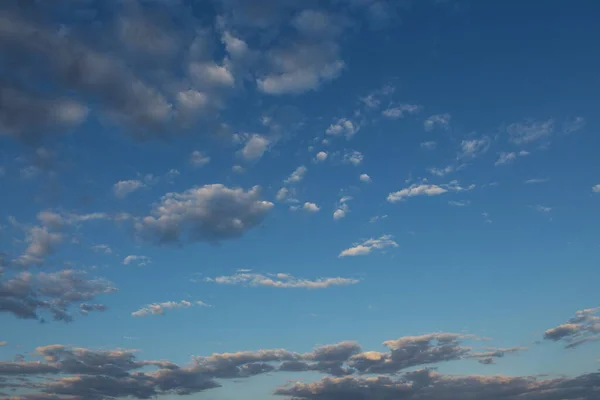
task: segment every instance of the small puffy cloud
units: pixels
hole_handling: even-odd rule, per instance
[[[151,258],[146,256],[134,255],[127,255],[129,256],[125,257],[122,263],[125,265],[130,265],[145,266],[151,263]]]
[[[304,177],[307,171],[307,167],[303,166],[298,166],[292,173],[284,182],[290,184],[300,182]]]
[[[334,220],[338,220],[344,218],[350,210],[348,203],[349,201],[353,199],[351,196],[344,196],[340,198],[340,199],[337,203],[336,208],[333,214],[333,218]]]
[[[330,125],[326,130],[326,135],[337,136],[344,136],[349,139],[354,136],[358,131],[360,127],[355,123],[354,123],[348,119],[344,118],[340,118],[338,121]]]
[[[368,174],[364,173],[360,175],[359,178],[360,181],[365,183],[369,183],[371,182],[371,178]]]
[[[595,193],[600,193],[600,184],[597,184],[592,187],[592,191]]]
[[[501,152],[499,155],[497,160],[494,165],[497,166],[502,165],[509,164],[515,161],[517,156],[516,153],[512,152]]]
[[[114,195],[118,198],[123,198],[136,191],[147,186],[139,180],[126,180],[124,181],[119,181],[113,185],[113,191]]]
[[[280,188],[276,195],[276,200],[280,202],[284,201],[288,196],[289,194],[289,189],[285,187],[281,187],[283,188]]]
[[[478,156],[484,153],[489,149],[491,142],[490,137],[485,136],[480,139],[464,140],[461,142],[460,149],[458,156],[459,159],[466,158],[473,158]]]
[[[356,166],[360,165],[363,161],[364,160],[364,156],[361,152],[354,150],[350,150],[352,151],[346,151],[343,157],[343,162],[345,163],[349,163],[355,166]]]
[[[536,121],[530,120],[518,123],[513,123],[506,128],[509,135],[509,141],[518,145],[525,145],[539,140],[552,134],[554,130],[554,121],[550,119],[546,121]]]
[[[445,130],[449,128],[451,119],[451,115],[448,113],[433,115],[427,118],[424,122],[424,129],[428,132],[433,130],[437,128],[443,129]]]
[[[239,174],[243,174],[245,172],[245,168],[239,165],[233,165],[232,168],[232,172]]]
[[[282,288],[324,289],[334,286],[339,286],[352,285],[361,282],[356,279],[338,277],[330,278],[322,278],[311,280],[310,279],[298,278],[292,275],[284,273],[272,273],[262,274],[247,272],[242,272],[229,276],[221,276],[213,278],[206,278],[205,281],[211,283],[230,285],[237,285],[257,287],[261,286],[265,287]]]
[[[597,336],[600,332],[600,318],[596,315],[600,310],[600,308],[592,308],[577,311],[575,316],[571,318],[565,323],[549,329],[544,332],[544,339],[557,342],[560,341],[564,342],[566,348],[573,348],[588,342],[597,340]]]
[[[414,184],[407,188],[391,193],[387,196],[387,201],[393,203],[398,202],[410,197],[421,196],[435,196],[450,192],[458,192],[472,190],[475,186],[473,184],[467,187],[460,186],[457,181],[452,181],[447,184],[442,184],[440,185],[424,183],[418,184]]]
[[[373,250],[381,250],[390,247],[398,247],[398,244],[392,239],[392,235],[383,235],[378,238],[371,238],[359,243],[354,244],[353,247],[343,250],[339,255],[339,257],[353,256],[364,255],[370,254]]]
[[[303,206],[302,207],[303,210],[310,213],[314,213],[319,211],[320,209],[320,208],[317,204],[310,202],[305,202]]]
[[[256,134],[252,134],[249,138],[241,151],[241,154],[244,159],[250,161],[256,160],[261,158],[268,148],[270,140],[263,136]]]
[[[382,115],[388,118],[393,119],[403,118],[407,114],[416,114],[423,108],[419,105],[405,104],[400,104],[400,105],[393,107],[388,108],[382,111]]]
[[[273,207],[273,203],[260,199],[260,187],[256,186],[247,191],[241,188],[229,188],[221,184],[213,184],[194,188],[181,192],[167,193],[152,209],[149,215],[138,219],[135,224],[135,230],[139,237],[145,240],[160,244],[169,244],[200,241],[216,242],[239,237],[249,230],[259,225]]]
[[[420,143],[420,147],[427,150],[432,150],[436,148],[437,144],[435,141],[427,141]]]
[[[191,153],[190,158],[190,163],[195,167],[201,167],[209,163],[211,159],[211,158],[202,152],[197,150],[196,150]]]
[[[327,152],[321,151],[317,153],[315,159],[318,162],[322,162],[326,160],[328,156]]]
[[[153,315],[164,315],[167,310],[180,309],[185,308],[189,308],[193,306],[210,307],[209,305],[201,301],[196,301],[192,302],[183,300],[179,302],[173,301],[169,301],[161,303],[152,303],[147,306],[136,311],[131,313],[132,316],[137,317],[141,317]]]

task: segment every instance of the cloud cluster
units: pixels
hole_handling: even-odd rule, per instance
[[[245,232],[259,225],[264,219],[274,204],[260,199],[260,187],[256,186],[247,191],[240,188],[229,188],[221,184],[213,184],[190,189],[179,193],[169,193],[164,196],[159,203],[154,205],[150,215],[137,220],[135,224],[136,233],[143,239],[152,243],[169,244],[200,241],[215,242],[242,236]]]
[[[270,273],[264,274],[248,272],[240,272],[230,276],[220,276],[213,278],[205,278],[206,282],[229,285],[240,285],[257,287],[260,286],[278,288],[293,288],[316,289],[323,289],[334,286],[352,285],[361,282],[357,279],[345,278],[340,277],[320,278],[313,280],[303,278],[299,278],[286,273]]]
[[[116,288],[108,281],[101,279],[89,279],[85,272],[72,270],[63,270],[55,273],[46,273],[42,272],[35,274],[23,272],[14,277],[5,279],[0,274],[0,312],[8,312],[19,318],[44,320],[43,313],[49,313],[53,319],[68,322],[74,320],[70,310],[73,306],[80,303],[80,310],[84,315],[91,311],[103,311],[106,307],[97,304],[93,305],[81,303],[92,300],[101,295],[115,292]]]

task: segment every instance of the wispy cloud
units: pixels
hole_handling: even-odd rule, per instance
[[[164,315],[167,310],[172,310],[176,309],[189,308],[193,306],[208,307],[211,306],[201,301],[196,301],[192,302],[183,300],[179,302],[174,301],[170,301],[159,303],[154,303],[150,304],[143,308],[131,313],[132,316],[137,317],[143,317],[153,315]]]
[[[371,238],[359,243],[356,243],[351,247],[342,251],[339,255],[339,257],[355,256],[364,255],[370,254],[373,250],[382,250],[389,247],[398,247],[398,244],[393,240],[393,236],[388,234],[389,235],[383,235],[378,238]]]
[[[551,179],[549,178],[534,178],[523,181],[526,184],[536,184],[548,182]]]
[[[138,266],[145,266],[151,263],[151,258],[146,256],[134,255],[129,255],[124,258],[124,259],[122,263],[125,265],[130,265],[134,264]]]
[[[507,127],[507,131],[509,135],[509,141],[519,145],[525,145],[539,140],[552,134],[554,130],[554,120],[550,119],[545,121],[536,121],[530,120],[512,124]]]
[[[451,119],[451,115],[448,113],[433,115],[427,118],[424,122],[424,129],[428,132],[433,130],[437,128],[443,129],[445,130],[449,128]]]
[[[439,185],[426,183],[414,184],[408,187],[395,192],[390,193],[387,197],[387,201],[393,203],[401,201],[411,197],[420,196],[435,196],[450,192],[458,192],[471,190],[476,187],[473,183],[467,187],[461,187],[457,181],[452,181],[447,184],[441,184]]]
[[[228,276],[220,276],[213,278],[206,278],[205,282],[228,285],[238,285],[258,287],[289,288],[318,289],[323,289],[334,286],[340,286],[357,284],[361,280],[355,279],[338,277],[320,278],[312,280],[303,278],[299,278],[286,273],[270,273],[264,274],[248,272],[244,272]]]

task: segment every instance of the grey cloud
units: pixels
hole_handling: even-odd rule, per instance
[[[539,140],[545,137],[552,135],[554,131],[554,121],[550,119],[546,121],[539,121],[529,120],[509,125],[507,129],[510,141],[518,145],[525,145]]]
[[[544,332],[544,339],[554,341],[560,341],[565,342],[565,348],[572,348],[597,339],[594,335],[600,333],[600,318],[596,315],[600,310],[600,308],[592,308],[577,311],[575,316],[571,318],[565,323],[549,329]]]
[[[479,363],[486,365],[495,364],[495,360],[499,358],[503,358],[507,354],[518,353],[518,352],[527,350],[527,348],[517,347],[513,348],[503,348],[493,349],[489,348],[484,352],[474,352],[469,355],[470,359],[471,358],[477,359]]]
[[[271,202],[260,200],[260,188],[256,186],[247,191],[240,188],[229,188],[221,184],[213,184],[191,189],[180,193],[169,193],[162,198],[160,203],[156,204],[149,215],[138,220],[135,225],[135,230],[141,238],[150,242],[161,244],[168,244],[199,241],[216,242],[241,236],[247,231],[259,225],[273,206]]]

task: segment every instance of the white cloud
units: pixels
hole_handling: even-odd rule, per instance
[[[435,128],[448,129],[450,124],[451,116],[448,112],[443,114],[432,115],[424,121],[424,127],[425,131],[431,131],[435,129]]]
[[[326,160],[328,156],[327,152],[321,151],[320,152],[316,154],[316,158],[315,158],[317,162],[322,162]]]
[[[317,204],[310,202],[305,202],[303,206],[302,207],[303,210],[307,212],[314,213],[318,212],[320,209],[320,208]]]
[[[327,128],[326,133],[328,135],[335,136],[339,136],[344,135],[348,139],[355,135],[359,131],[359,126],[348,119],[344,118],[340,118],[338,121],[332,124]]]
[[[388,218],[388,215],[383,215],[381,216],[374,216],[369,219],[369,223],[373,223],[378,221],[381,220]]]
[[[127,180],[125,181],[119,181],[113,185],[113,192],[115,196],[119,198],[123,198],[132,193],[146,186],[144,183],[139,180]]]
[[[153,303],[130,314],[135,317],[141,317],[153,315],[164,315],[166,310],[180,309],[185,308],[189,308],[195,305],[202,307],[209,307],[211,306],[201,301],[197,301],[191,302],[184,300],[178,302],[174,301],[170,301],[161,303]]]
[[[232,172],[239,174],[241,174],[245,172],[245,168],[240,165],[233,165],[232,168]]]
[[[461,158],[473,158],[478,156],[484,153],[489,149],[491,141],[489,137],[485,136],[482,139],[464,140],[461,142],[460,151],[458,157]]]
[[[431,150],[435,149],[437,145],[438,144],[434,141],[428,141],[420,143],[420,147],[424,149]]]
[[[243,158],[247,160],[256,160],[261,158],[267,149],[270,143],[269,139],[257,134],[252,134],[241,151]]]
[[[382,115],[388,118],[393,119],[403,118],[405,114],[415,114],[420,111],[422,107],[418,105],[406,104],[400,104],[400,105],[393,107],[388,108],[382,111]]]
[[[458,201],[449,201],[448,204],[452,206],[462,207],[470,205],[470,201],[468,200],[462,200]]]
[[[453,172],[454,172],[455,168],[453,165],[449,165],[443,168],[428,168],[427,171],[436,176],[443,177]]]
[[[508,164],[514,162],[515,159],[516,161],[516,153],[512,152],[500,152],[497,160],[494,165],[499,166],[497,165],[501,165]]]
[[[344,155],[343,160],[345,163],[349,163],[355,166],[357,166],[361,164],[364,159],[364,155],[360,152],[355,150],[350,150],[352,151],[346,151]]]
[[[346,211],[342,209],[336,209],[333,214],[333,218],[334,220],[338,220],[344,218],[346,215]]]
[[[134,265],[141,266],[145,266],[151,263],[151,258],[146,256],[134,255],[128,255],[128,256],[124,258],[123,263],[125,265],[136,264]]]
[[[224,66],[217,65],[213,62],[192,62],[189,66],[189,73],[194,83],[202,87],[209,86],[217,86],[230,87],[234,85],[234,78],[230,71]]]
[[[360,181],[365,183],[369,183],[371,182],[371,178],[368,174],[364,173],[360,175],[359,178]]]
[[[507,131],[509,135],[509,141],[519,145],[527,144],[548,136],[552,134],[554,129],[554,121],[551,119],[541,122],[531,121],[527,121],[519,123],[514,123],[508,126]]]
[[[532,178],[534,179],[529,179],[523,182],[526,184],[531,184],[544,183],[549,181],[551,179],[547,178]]]
[[[288,183],[296,183],[301,181],[304,177],[307,171],[307,167],[303,166],[300,166],[296,168],[296,170],[283,182]]]
[[[371,238],[360,243],[355,244],[353,247],[343,250],[339,255],[339,257],[353,256],[364,255],[370,254],[373,250],[381,250],[388,247],[398,247],[398,244],[393,240],[391,235],[383,235],[378,238]]]
[[[228,285],[240,285],[256,287],[290,288],[313,289],[324,289],[333,286],[352,285],[361,282],[357,279],[337,277],[333,278],[321,278],[313,280],[298,278],[289,274],[281,273],[270,273],[264,274],[254,273],[246,272],[240,272],[230,276],[220,276],[213,278],[206,278],[205,282]]]
[[[336,205],[336,209],[333,214],[333,219],[335,220],[343,219],[350,210],[349,207],[348,202],[353,199],[351,196],[342,196]]]
[[[284,200],[288,197],[289,191],[286,187],[283,187],[277,192],[276,196],[276,200],[280,202]]]
[[[410,197],[426,195],[427,196],[434,196],[443,194],[449,191],[458,192],[465,191],[473,189],[476,186],[473,184],[467,187],[460,186],[457,181],[452,181],[447,184],[436,185],[434,184],[429,184],[424,182],[420,184],[414,184],[407,188],[405,188],[399,191],[390,193],[387,198],[387,201],[393,203],[403,200]]]
[[[109,245],[103,244],[98,244],[100,245],[95,245],[90,248],[95,252],[101,252],[107,254],[112,254],[112,250]]]
[[[209,163],[211,159],[210,157],[205,155],[204,153],[197,150],[191,153],[190,158],[190,163],[195,167],[201,167]]]
[[[592,188],[592,191],[596,193],[600,193],[600,184],[596,184],[598,185],[594,185]]]
[[[568,134],[573,133],[582,129],[586,124],[586,120],[582,117],[578,116],[579,117],[572,118],[566,121],[565,122],[563,126],[563,132],[564,134]]]
[[[544,213],[548,213],[552,211],[552,208],[550,207],[545,206],[541,205],[536,205],[534,208],[536,211]]]

